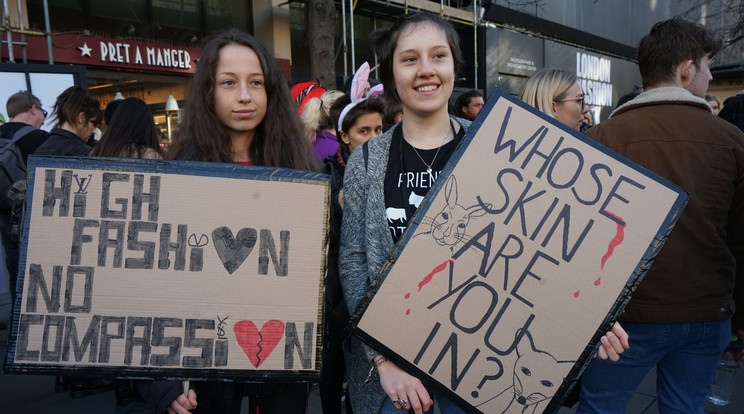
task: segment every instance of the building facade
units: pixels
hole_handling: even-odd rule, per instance
[[[114,2],[103,0],[17,0],[4,3],[0,63],[37,63],[86,66],[87,88],[105,105],[119,94],[140,97],[152,106],[159,124],[166,122],[165,105],[168,95],[182,102],[186,95],[189,76],[193,72],[205,37],[229,27],[238,27],[254,34],[272,51],[291,83],[310,79],[310,48],[307,39],[307,10],[315,0],[133,0]],[[595,121],[606,119],[620,97],[639,88],[641,83],[635,61],[635,45],[654,23],[682,12],[715,29],[722,24],[711,17],[715,8],[711,3],[728,0],[691,0],[673,2],[669,0],[609,2],[554,0],[440,0],[336,0],[338,16],[335,33],[335,66],[338,84],[324,86],[341,88],[345,79],[365,60],[376,66],[375,58],[368,41],[368,34],[374,29],[388,26],[401,15],[426,10],[450,19],[460,34],[466,63],[458,75],[455,94],[468,89],[478,89],[488,95],[497,87],[517,96],[529,76],[545,67],[556,67],[576,73],[582,84]],[[744,89],[737,62],[725,62],[726,71],[711,83],[711,90],[725,98],[734,89]]]

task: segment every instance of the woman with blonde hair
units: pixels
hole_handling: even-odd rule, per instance
[[[316,159],[321,160],[336,153],[337,149],[339,145],[336,134],[335,122],[330,113],[330,108],[339,98],[344,96],[343,92],[334,90],[330,90],[323,94],[320,98],[311,98],[305,105],[301,114],[301,118],[309,136],[312,138]]]
[[[569,72],[559,69],[547,68],[539,71],[529,78],[520,96],[521,100],[574,129],[578,131],[584,118],[583,114],[589,111],[585,103],[585,95],[575,75]]]

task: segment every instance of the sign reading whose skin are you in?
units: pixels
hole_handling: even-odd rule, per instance
[[[363,304],[357,326],[360,336],[400,364],[430,380],[476,413],[554,412],[581,368],[593,356],[600,336],[608,331],[681,213],[688,196],[683,190],[625,159],[527,105],[497,90],[484,108],[422,204],[391,260],[383,269],[384,280]]]
[[[330,181],[325,175],[304,171],[210,163],[112,159],[32,157],[29,163],[28,193],[20,269],[20,299],[16,306],[6,367],[13,373],[79,373],[161,377],[231,379],[316,378],[319,367],[322,297]]]

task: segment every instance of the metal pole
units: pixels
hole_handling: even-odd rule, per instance
[[[354,27],[354,9],[353,11],[354,6],[353,4],[354,0],[349,0],[350,8],[350,14],[351,46],[351,64],[353,73],[357,72],[356,71],[355,56],[355,43],[354,36],[355,38]]]
[[[473,18],[474,34],[473,32],[474,40],[474,89],[478,89],[478,80],[479,76],[478,69],[478,40],[477,36],[478,24],[478,11],[480,7],[480,0],[473,0]]]
[[[375,52],[373,55],[374,57],[374,71],[375,75],[374,77],[379,80],[379,66],[378,57]],[[376,15],[374,15],[373,18],[373,30],[377,30],[377,24]]]
[[[17,8],[19,20],[19,25],[21,32],[21,42],[25,44],[25,34],[23,34],[23,33],[25,29],[23,20],[23,16],[21,6],[21,0],[17,0]],[[22,46],[22,59],[23,63],[27,63],[27,55],[26,46]]]
[[[10,25],[9,8],[7,0],[3,0],[3,12],[6,21],[4,22],[7,29],[7,38],[8,50],[9,62],[15,63],[12,36],[12,31]]]
[[[54,64],[53,58],[52,45],[50,26],[49,12],[48,7],[48,0],[43,0],[43,4],[45,20],[45,29],[47,41],[48,54],[49,60],[49,65]]]
[[[342,36],[343,40],[342,42],[343,46],[344,58],[344,77],[348,76],[347,57],[347,45],[346,22],[346,15],[345,4],[346,4],[343,0],[341,1],[342,9]]]

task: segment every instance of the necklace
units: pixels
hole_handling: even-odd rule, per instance
[[[450,125],[445,132],[442,142],[438,148],[431,162],[427,164],[414,146],[412,144],[411,146],[418,157],[427,168],[427,173],[433,178],[432,171],[432,167],[437,157],[439,152],[444,144],[448,138],[451,125]]]

